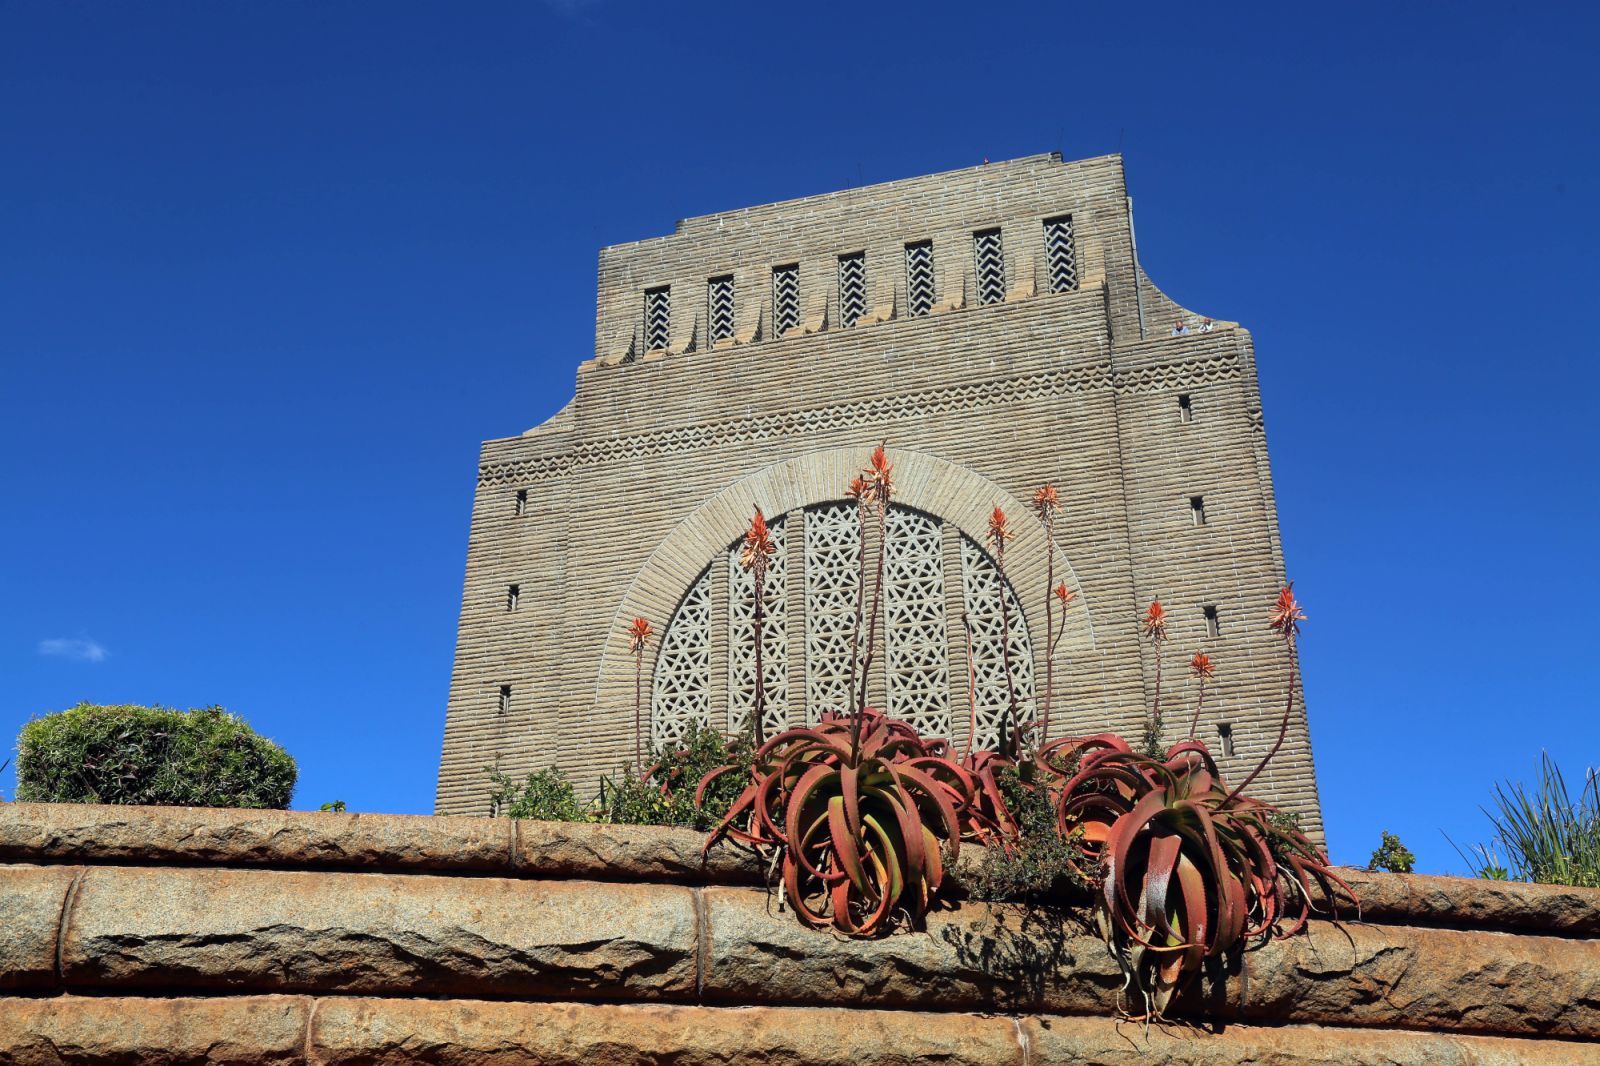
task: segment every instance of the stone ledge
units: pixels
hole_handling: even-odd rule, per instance
[[[488,873],[534,877],[756,884],[763,879],[759,864],[747,854],[720,847],[703,856],[704,834],[688,829],[465,817],[74,804],[0,803],[0,862],[44,864],[253,866],[341,870],[364,869],[387,872]]]
[[[1110,1066],[1226,1066],[1247,1062],[1275,1066],[1576,1066],[1600,1062],[1600,1048],[1566,1042],[1373,1030],[1334,1032],[1319,1028],[1231,1026],[1217,1033],[1174,1026],[1149,1027],[1087,1017],[942,1014],[835,1008],[750,1008],[255,996],[162,999],[64,996],[40,999],[0,999],[0,1061],[21,1066],[138,1062],[152,1066],[224,1063],[236,1066],[376,1066],[424,1061],[447,1066],[512,1066],[535,1062],[551,1066],[722,1066],[734,1062],[758,1062],[774,1066],[952,1066],[1046,1066],[1071,1063]]]
[[[761,864],[744,851],[721,845],[702,856],[704,835],[692,830],[658,827],[527,821],[490,818],[62,804],[0,803],[0,862],[40,864],[204,866],[472,874],[609,881],[752,885],[763,883]],[[1600,937],[1600,890],[1340,869],[1362,897],[1362,918],[1374,923],[1524,931],[1568,937]],[[973,867],[982,849],[963,848],[963,868]]]
[[[283,993],[287,992],[898,1008],[946,1012],[990,1010],[1112,1016],[1119,1006],[1120,975],[1101,942],[1076,922],[1013,905],[968,904],[930,914],[927,930],[862,943],[803,928],[762,889],[307,871],[88,867],[71,890],[74,867],[0,867],[20,932],[7,959],[7,985],[22,991]],[[1313,922],[1307,935],[1278,940],[1244,955],[1244,971],[1207,1004],[1193,997],[1176,1011],[1248,1022],[1298,1023],[1600,1039],[1600,941],[1474,931]],[[69,890],[73,893],[64,928],[55,932]]]

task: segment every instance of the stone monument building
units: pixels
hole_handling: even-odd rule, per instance
[[[885,442],[897,476],[871,703],[962,746],[974,719],[978,746],[993,742],[1008,701],[1000,651],[1008,645],[1025,715],[1036,715],[1044,693],[1048,569],[1076,594],[1054,647],[1052,736],[1112,729],[1136,739],[1155,690],[1156,662],[1138,627],[1145,606],[1158,597],[1169,612],[1165,666],[1166,739],[1185,731],[1195,692],[1183,664],[1201,650],[1217,664],[1198,732],[1237,779],[1273,744],[1291,663],[1264,619],[1285,576],[1251,338],[1242,326],[1189,313],[1153,286],[1141,267],[1120,156],[1070,162],[1044,155],[685,220],[671,234],[601,250],[594,357],[579,365],[574,399],[539,427],[482,445],[437,798],[439,813],[487,813],[487,766],[515,775],[557,763],[587,791],[634,755],[635,671],[625,628],[637,616],[655,628],[642,673],[645,743],[672,739],[695,720],[733,731],[748,724],[754,692],[753,587],[733,550],[756,505],[770,518],[777,547],[765,589],[764,669],[768,731],[844,704],[860,542],[844,488],[877,444]],[[1304,707],[1298,701],[1286,746],[1251,791],[1294,809],[1315,838],[1322,828]],[[1018,533],[1006,548],[1007,628],[985,529],[998,504]],[[1051,547],[1026,502],[1046,482],[1058,487],[1062,508]]]

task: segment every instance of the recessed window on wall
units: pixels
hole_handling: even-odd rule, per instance
[[[511,698],[512,690],[510,685],[502,685],[499,687],[498,700],[498,713],[503,715],[509,713],[511,702]]]
[[[713,343],[733,337],[735,329],[734,308],[734,279],[732,275],[725,275],[708,280],[708,327],[709,341]]]
[[[799,268],[797,263],[773,268],[773,316],[775,335],[781,336],[798,325],[800,321]]]
[[[646,350],[666,349],[670,340],[670,286],[665,286],[645,291],[645,344]]]
[[[1235,753],[1235,744],[1232,724],[1220,723],[1218,729],[1221,751],[1224,757],[1233,757]]]
[[[1178,398],[1179,420],[1183,423],[1189,423],[1193,421],[1193,415],[1192,400],[1190,394],[1180,394]]]
[[[1197,526],[1205,525],[1207,520],[1203,496],[1191,496],[1189,501],[1193,524]]]
[[[839,309],[840,324],[845,327],[853,326],[867,311],[866,265],[864,252],[840,256],[838,261]]]
[[[1202,608],[1207,636],[1211,638],[1217,638],[1220,634],[1220,626],[1218,608],[1214,605],[1207,605]]]
[[[514,515],[519,517],[525,515],[528,499],[528,489],[520,489],[516,491],[514,503]]]
[[[506,609],[509,611],[514,611],[518,609],[520,601],[520,585],[511,583],[508,587],[506,602]]]
[[[1050,279],[1050,288],[1052,292],[1072,291],[1078,288],[1073,225],[1071,215],[1047,219],[1044,223],[1046,250]]]
[[[982,304],[990,304],[1002,301],[1006,292],[1004,262],[1001,229],[995,228],[973,233],[974,267],[978,300]]]
[[[906,269],[907,308],[909,316],[915,317],[929,314],[933,308],[935,297],[932,245],[930,240],[905,245]]]

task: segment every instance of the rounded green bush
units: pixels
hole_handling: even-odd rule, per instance
[[[24,725],[18,740],[17,801],[286,809],[298,774],[293,758],[273,742],[256,734],[244,720],[218,707],[181,711],[169,708],[129,705],[109,706],[86,704],[37,718]]]

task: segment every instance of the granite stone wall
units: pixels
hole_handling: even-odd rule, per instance
[[[0,805],[0,1063],[948,1063],[1577,1064],[1600,1063],[1600,891],[1349,872],[1365,903],[1361,921],[1315,921],[1309,933],[1248,952],[1243,973],[1182,1007],[1173,1023],[1153,1027],[1117,1022],[1118,970],[1077,915],[968,903],[933,913],[926,930],[860,943],[802,929],[760,885],[761,869],[734,851],[701,852],[701,836],[687,831],[456,818],[15,804]]]

